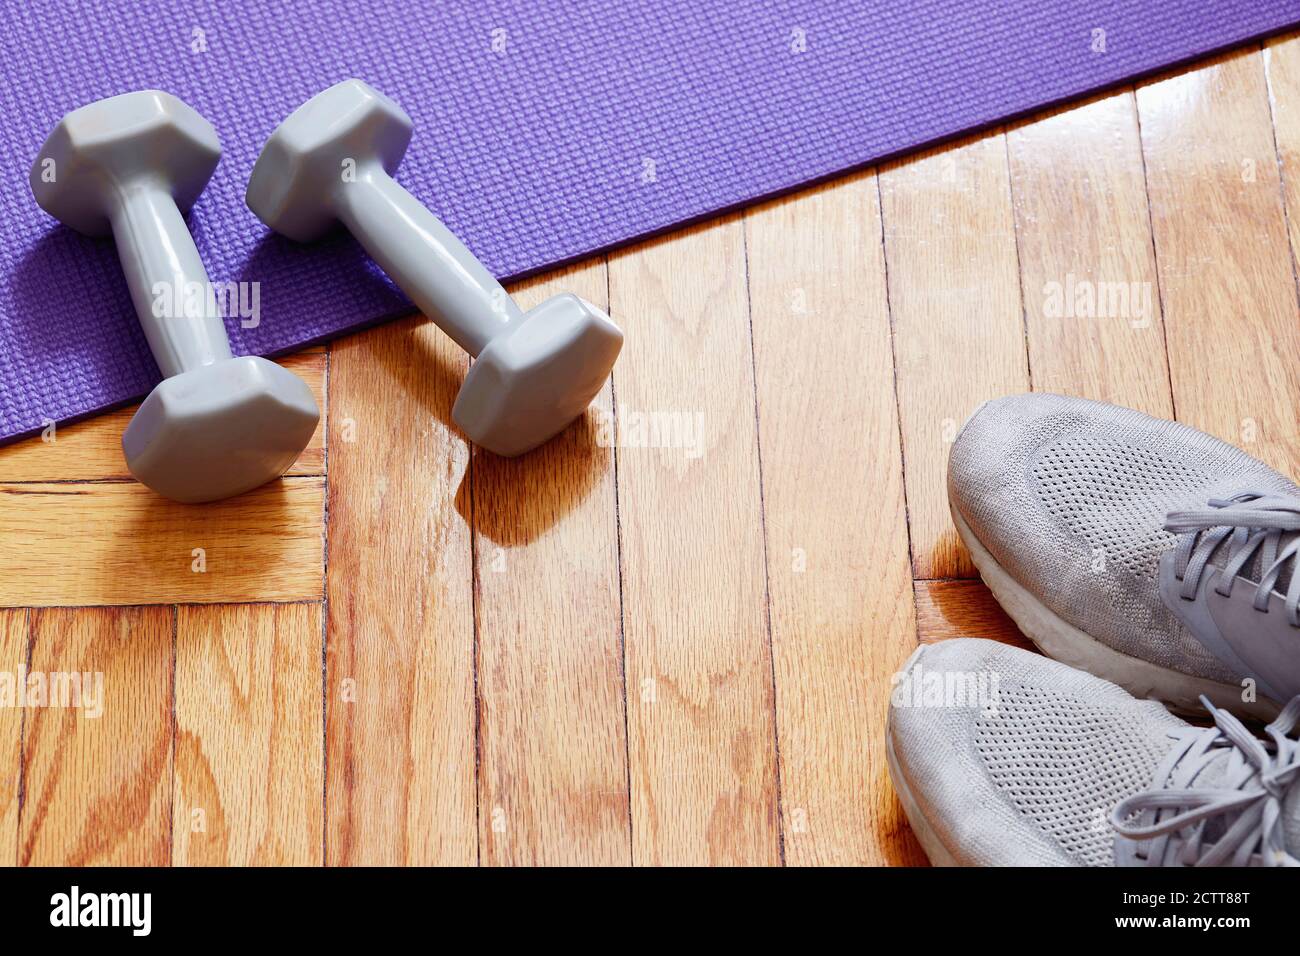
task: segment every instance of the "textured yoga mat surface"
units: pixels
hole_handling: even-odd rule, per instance
[[[31,198],[26,171],[45,137],[65,112],[101,97],[147,87],[172,91],[211,119],[222,139],[225,158],[190,218],[192,230],[213,281],[259,282],[260,324],[245,329],[237,316],[227,319],[235,352],[276,353],[403,311],[408,304],[345,235],[308,248],[271,236],[243,205],[243,189],[261,144],[280,119],[315,92],[347,76],[361,77],[402,103],[417,125],[399,180],[433,209],[501,277],[531,271],[1300,22],[1300,0],[827,0],[800,3],[735,0],[401,2],[397,0],[99,2],[71,3],[0,0],[5,26],[0,33],[0,154],[7,158],[0,182],[0,441],[146,394],[159,377],[133,313],[111,240],[84,239],[46,216]]]

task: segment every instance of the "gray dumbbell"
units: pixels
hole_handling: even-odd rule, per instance
[[[122,445],[128,468],[137,479],[163,496],[189,503],[217,500],[244,492],[283,475],[311,439],[320,415],[307,384],[282,367],[256,356],[233,358],[214,292],[181,213],[192,207],[220,160],[220,147],[213,127],[193,109],[165,91],[140,91],[104,99],[69,113],[48,137],[32,169],[29,181],[37,202],[48,213],[79,232],[92,236],[112,235],[140,322],[164,379],[147,398],[123,434]]]
[[[452,410],[452,418],[476,444],[503,456],[520,455],[549,439],[584,411],[603,385],[621,349],[623,334],[603,312],[573,294],[558,294],[525,314],[465,246],[428,210],[391,178],[407,149],[413,121],[395,102],[358,80],[346,80],[317,95],[290,115],[272,134],[254,166],[245,198],[249,207],[269,228],[302,243],[323,236],[340,220],[417,306],[475,359]]]

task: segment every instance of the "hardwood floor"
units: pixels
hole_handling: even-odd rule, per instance
[[[0,864],[923,864],[882,759],[889,679],[917,642],[971,635],[1025,643],[977,578],[950,522],[945,491],[946,451],[963,419],[985,398],[1035,388],[1115,401],[1204,428],[1291,474],[1300,474],[1300,310],[1295,269],[1300,232],[1300,35],[1293,35],[647,241],[514,287],[525,307],[565,289],[607,306],[628,339],[611,381],[584,418],[540,451],[510,462],[470,448],[449,419],[467,358],[422,318],[400,320],[286,359],[313,387],[325,413],[317,437],[286,479],[219,506],[184,507],[161,500],[127,478],[117,443],[129,409],[0,450],[0,671],[102,674],[101,714],[36,706],[0,708]]]

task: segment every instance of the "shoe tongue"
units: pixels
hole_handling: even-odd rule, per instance
[[[1284,839],[1287,851],[1294,856],[1300,856],[1300,781],[1290,787],[1283,800],[1282,819]],[[1230,771],[1240,767],[1240,763],[1231,759],[1231,751],[1226,750],[1221,754],[1211,759],[1196,775],[1190,785],[1194,789],[1222,787]],[[1207,821],[1205,837],[1208,844],[1216,841],[1235,820],[1235,815],[1214,817]],[[1248,782],[1244,785],[1249,788],[1252,783]]]
[[[1225,750],[1202,767],[1190,784],[1193,789],[1204,789],[1217,788],[1223,785],[1228,774],[1230,763],[1230,752]],[[1208,843],[1214,843],[1231,824],[1232,819],[1224,816],[1216,816],[1207,820],[1205,836]]]
[[[1238,573],[1238,576],[1257,584],[1261,581],[1269,566],[1263,562],[1265,546],[1261,543]],[[1216,547],[1208,562],[1209,566],[1222,571],[1241,545],[1234,545],[1231,535]],[[1295,570],[1296,561],[1292,560],[1283,566],[1277,578],[1272,585],[1272,590],[1281,594],[1286,593]],[[1277,553],[1281,553],[1299,536],[1300,532],[1283,532],[1278,544]]]

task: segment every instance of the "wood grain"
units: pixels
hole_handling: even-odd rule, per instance
[[[515,460],[477,451],[472,461],[480,743],[479,824],[482,862],[497,865],[627,865],[630,861],[631,839],[629,817],[613,451],[607,438],[612,410],[608,383],[586,416],[544,447]],[[571,291],[603,307],[608,292],[604,263],[598,261],[536,280],[512,291],[522,307],[530,308],[558,292]]]
[[[14,866],[17,861],[21,790],[22,736],[24,710],[16,696],[19,676],[24,673],[28,649],[28,612],[24,609],[0,610],[0,681],[4,682],[0,687],[0,867]]]
[[[0,482],[38,482],[102,480],[107,479],[132,480],[122,455],[121,436],[139,406],[133,406],[69,425],[59,425],[45,438],[37,436],[0,448]],[[276,361],[300,376],[309,384],[323,415],[325,407],[327,358],[324,347],[316,347]],[[310,443],[287,473],[292,476],[324,474],[324,418]]]
[[[1297,260],[1300,255],[1300,34],[1275,39],[1264,44],[1262,54],[1269,94],[1273,131],[1278,157],[1293,271],[1297,268]]]
[[[628,336],[613,380],[619,431],[618,469],[634,862],[641,864],[754,864],[780,862],[771,660],[766,618],[761,508],[743,236],[740,219],[728,216],[610,256],[611,311]]]
[[[39,866],[166,865],[170,859],[172,773],[173,609],[163,607],[35,610],[32,614],[31,674],[79,673],[82,688],[92,688],[100,680],[101,693],[80,697],[82,708],[39,706],[30,701],[25,715],[24,792],[20,831],[20,863]]]
[[[175,865],[228,866],[273,866],[320,865],[323,856],[322,611],[320,603],[283,605],[189,606],[178,609],[175,685],[175,778],[173,790],[173,844]]]
[[[449,423],[452,404],[467,367],[464,354],[429,322],[411,318],[335,343],[331,355],[327,664],[326,859],[329,864],[473,864],[477,857],[471,529],[454,504],[467,477],[470,449]]]
[[[283,478],[238,498],[201,506],[182,505],[162,498],[137,483],[68,483],[0,484],[0,579],[0,606],[37,606],[311,600],[320,598],[323,574],[323,478]]]
[[[923,644],[957,638],[976,638],[996,640],[1033,651],[1034,646],[1005,612],[985,585],[980,580],[958,579],[954,580],[918,580],[914,582],[918,637]]]
[[[1174,418],[1171,398],[1135,102],[1130,89],[1010,129],[1007,134],[1026,318],[1029,359],[1035,389],[1095,399],[1135,408],[1163,418]]]
[[[876,179],[868,172],[750,210],[745,215],[760,439],[786,862],[796,865],[876,865],[924,860],[889,786],[883,746],[887,695],[878,692],[916,644],[905,508]]]
[[[1217,59],[1202,68],[1138,86],[1137,92],[1175,404],[1179,419],[1240,447],[1283,472],[1293,472],[1300,457],[1300,431],[1296,411],[1300,403],[1300,324],[1265,79],[1259,51],[1248,51]]]
[[[975,572],[949,517],[945,481],[948,450],[961,424],[980,403],[992,397],[1029,390],[1016,246],[1005,141],[1000,131],[881,168],[879,179],[905,475],[914,575],[921,578],[973,576]]]

